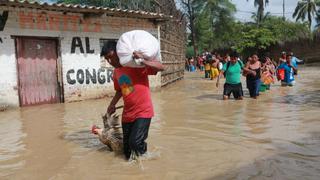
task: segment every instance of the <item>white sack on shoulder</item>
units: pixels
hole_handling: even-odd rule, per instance
[[[152,60],[156,60],[160,61],[160,50],[159,41],[152,35],[149,32],[141,30],[134,30],[125,33],[121,35],[117,43],[117,48],[116,46],[117,54],[120,60],[120,64],[124,66],[135,67],[141,67],[140,65],[136,64],[132,57],[134,51],[141,52],[145,59]]]

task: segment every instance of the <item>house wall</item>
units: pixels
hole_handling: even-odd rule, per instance
[[[3,11],[9,11],[9,15],[4,28],[0,33],[0,69],[0,105],[19,106],[18,79],[17,62],[14,36],[24,36],[57,38],[59,42],[58,53],[59,58],[58,61],[58,72],[59,83],[63,86],[64,94],[63,92],[65,102],[78,101],[86,99],[99,98],[113,93],[113,79],[112,81],[113,68],[109,65],[101,66],[102,62],[100,58],[100,39],[118,39],[123,32],[135,29],[142,29],[148,31],[157,37],[158,35],[158,27],[149,20],[125,17],[111,17],[111,16],[74,13],[70,13],[64,14],[60,12],[7,7],[0,7],[0,16]],[[155,76],[150,78],[150,86],[153,88],[161,86],[161,73]]]
[[[185,16],[176,8],[174,1],[164,0],[157,1],[161,4],[161,12],[167,14],[173,15],[173,18],[161,25],[160,31],[162,61],[165,66],[165,71],[162,72],[161,77],[161,85],[164,86],[171,84],[176,81],[181,79],[184,77],[185,61],[185,53],[186,45],[185,43],[187,38],[186,33],[186,21],[183,17]]]

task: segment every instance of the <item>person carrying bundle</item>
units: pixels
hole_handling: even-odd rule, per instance
[[[154,113],[149,86],[148,75],[156,75],[158,71],[163,71],[165,67],[161,64],[160,59],[157,59],[159,52],[153,51],[144,46],[150,46],[154,45],[157,46],[158,41],[151,41],[139,45],[137,43],[150,40],[152,34],[142,34],[147,32],[138,31],[134,32],[130,32],[131,40],[126,33],[121,36],[117,44],[114,42],[109,42],[104,45],[101,51],[101,55],[115,68],[113,76],[114,86],[116,93],[109,105],[106,112],[110,115],[116,111],[116,105],[121,98],[123,98],[124,105],[122,117],[123,143],[124,155],[128,160],[133,153],[139,156],[143,154],[147,151],[147,144],[145,141],[147,138],[151,119],[154,115]],[[123,41],[124,38],[127,42]],[[155,48],[153,49],[157,50],[159,49]]]

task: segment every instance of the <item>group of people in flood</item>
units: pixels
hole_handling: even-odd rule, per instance
[[[217,53],[204,52],[203,54],[198,56],[195,58],[190,58],[186,60],[186,70],[192,72],[199,71],[204,72],[204,78],[208,78],[212,80],[217,79],[216,86],[219,87],[221,78],[225,76],[225,80],[223,93],[223,99],[226,100],[230,98],[231,94],[233,94],[234,98],[238,100],[243,99],[243,90],[241,80],[241,76],[246,77],[246,84],[250,97],[256,99],[259,95],[259,93],[270,89],[271,84],[275,83],[275,79],[281,82],[281,86],[293,86],[295,83],[295,77],[298,71],[297,64],[303,62],[294,56],[292,52],[287,53],[283,51],[278,61],[273,61],[269,55],[265,55],[260,58],[257,53],[254,53],[244,61],[240,59],[238,54],[234,52],[227,54],[223,57]]]
[[[150,125],[154,113],[149,86],[148,75],[154,75],[165,69],[163,64],[156,58],[146,56],[142,53],[137,51],[133,51],[129,58],[135,66],[126,66],[126,63],[122,64],[119,56],[117,43],[111,41],[104,44],[100,54],[109,64],[115,68],[113,75],[115,94],[108,106],[106,116],[104,116],[104,128],[99,128],[93,125],[91,131],[98,136],[101,142],[109,146],[113,150],[121,150],[126,159],[134,159],[147,153],[147,143],[144,141],[147,139]],[[246,82],[250,97],[257,98],[263,89],[270,89],[270,84],[274,82],[274,76],[275,74],[283,86],[294,86],[294,77],[297,73],[297,58],[293,59],[293,54],[283,53],[277,65],[269,56],[265,56],[260,59],[257,54],[252,54],[245,63],[240,60],[239,56],[235,51],[223,58],[218,54],[206,52],[195,58],[187,59],[186,66],[187,70],[192,71],[204,71],[204,78],[208,78],[212,80],[217,79],[216,86],[219,87],[221,77],[224,76],[225,80],[223,95],[224,100],[229,99],[232,93],[234,98],[239,100],[243,99],[243,91],[241,81],[241,75],[246,76]],[[112,116],[119,107],[116,106],[122,97],[124,103],[121,123],[122,129],[122,133],[120,133],[116,115]]]

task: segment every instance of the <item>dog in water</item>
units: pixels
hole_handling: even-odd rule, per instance
[[[98,135],[99,139],[101,142],[109,147],[111,151],[118,152],[122,152],[123,150],[123,136],[122,131],[119,120],[119,116],[118,115],[114,115],[112,116],[108,114],[104,114],[106,115],[102,116],[104,127],[105,128],[100,128],[95,125],[92,126],[92,133]]]

